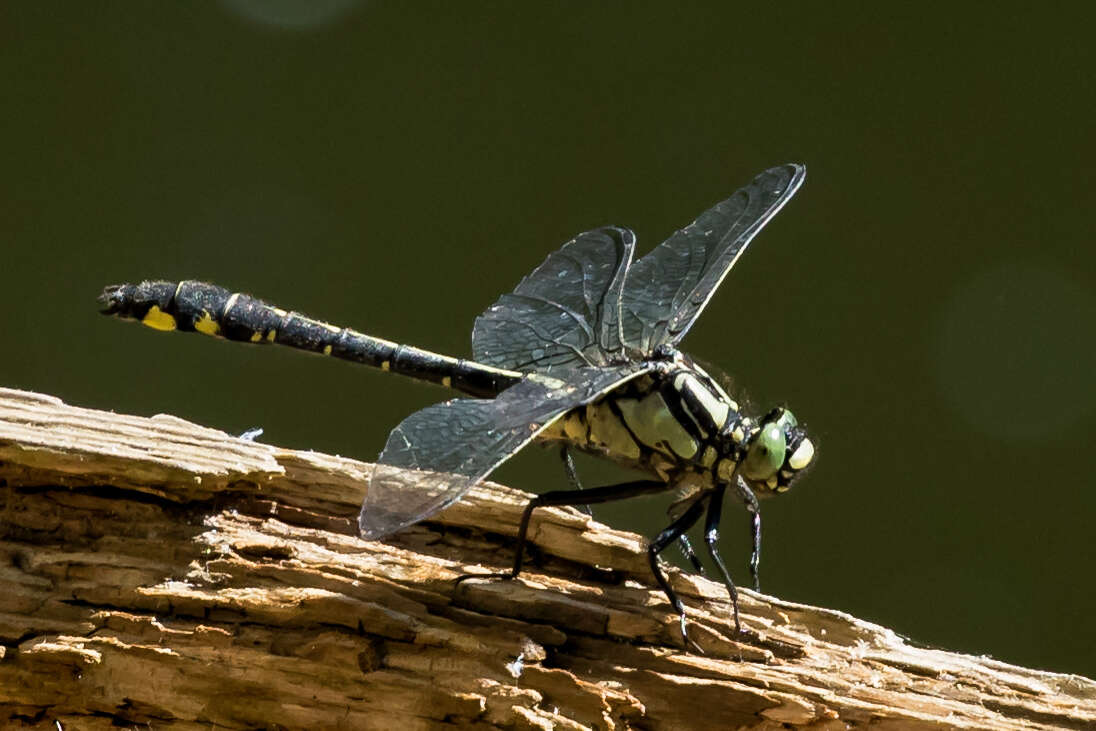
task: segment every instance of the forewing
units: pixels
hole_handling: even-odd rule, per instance
[[[434,405],[412,414],[393,430],[375,468],[359,517],[359,529],[365,539],[378,539],[421,520],[450,505],[565,412],[587,402],[650,369],[644,362],[610,368],[580,369],[566,373],[566,380],[534,375],[513,386],[494,399],[456,399]]]
[[[473,334],[473,354],[477,362],[502,368],[550,373],[565,369],[605,365],[619,360],[622,351],[621,296],[634,250],[635,238],[631,230],[615,227],[606,227],[580,234],[552,254],[510,293],[504,295],[476,319]]]
[[[623,330],[626,345],[648,354],[661,344],[677,344],[695,321],[727,273],[752,239],[795,193],[805,178],[805,167],[794,163],[768,169],[756,177],[752,182],[701,215],[692,223],[679,231],[634,264],[631,268],[622,298]]]

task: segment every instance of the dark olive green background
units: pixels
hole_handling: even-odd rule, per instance
[[[107,283],[146,278],[202,278],[368,332],[466,356],[473,317],[574,233],[613,222],[634,228],[643,252],[768,166],[794,160],[809,165],[807,184],[750,248],[683,346],[732,374],[759,409],[780,401],[791,405],[821,444],[818,466],[784,498],[765,503],[764,589],[783,598],[844,609],[927,643],[1060,671],[1096,674],[1092,456],[1096,429],[1096,257],[1093,253],[1094,65],[1090,14],[953,3],[885,11],[868,4],[679,4],[267,3],[5,3],[0,11],[0,268],[0,384],[54,394],[71,403],[142,414],[170,413],[233,432],[262,425],[267,442],[373,459],[399,419],[445,392],[323,359],[155,333],[98,317],[93,297]],[[512,485],[540,490],[563,485],[554,455],[531,449],[497,474]],[[651,499],[598,512],[616,526],[652,532],[663,523],[662,504]],[[745,582],[746,520],[733,504],[724,521],[724,552]],[[613,469],[583,462],[590,483],[613,479]]]

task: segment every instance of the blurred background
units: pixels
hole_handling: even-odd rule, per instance
[[[769,166],[794,160],[808,164],[807,184],[752,245],[683,344],[686,351],[726,370],[759,411],[779,402],[791,406],[821,445],[816,467],[787,496],[764,503],[763,589],[782,598],[842,609],[933,645],[1047,669],[1096,675],[1092,452],[1096,436],[1096,255],[1093,248],[1094,62],[1091,9],[948,5],[882,9],[864,4],[784,3],[735,11],[730,4],[519,4],[222,1],[201,3],[5,3],[0,10],[1,385],[53,394],[73,404],[139,414],[169,413],[234,433],[261,425],[267,442],[373,460],[391,428],[413,410],[448,397],[441,389],[298,353],[154,333],[98,316],[95,297],[105,284],[149,278],[202,278],[362,331],[457,355],[468,355],[473,318],[574,233],[610,223],[632,227],[644,252]],[[564,485],[556,454],[530,448],[495,475],[512,486],[539,491]],[[654,498],[598,509],[599,519],[650,535],[664,525],[663,503]],[[740,583],[748,584],[746,517],[731,503],[724,519],[724,550]],[[589,485],[620,480],[612,467],[583,460],[580,467]]]

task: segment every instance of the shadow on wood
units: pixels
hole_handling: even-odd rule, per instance
[[[356,513],[367,486],[370,464],[250,442],[170,417],[142,418],[71,407],[50,396],[0,389],[0,644],[0,717],[5,727],[113,728],[134,723],[160,728],[506,728],[695,729],[878,726],[893,728],[1096,728],[1096,683],[1082,677],[1039,672],[981,658],[909,646],[891,630],[839,613],[742,591],[744,635],[736,639],[725,590],[717,583],[670,569],[671,579],[688,606],[692,634],[706,654],[685,652],[672,610],[650,576],[642,537],[604,527],[574,509],[544,509],[535,513],[531,536],[541,559],[518,581],[454,581],[461,573],[498,570],[511,564],[515,530],[528,494],[487,483],[438,517],[379,544],[356,536]]]

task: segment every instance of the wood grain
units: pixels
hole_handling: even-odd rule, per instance
[[[692,633],[705,654],[684,651],[674,614],[648,573],[643,538],[611,529],[570,508],[537,511],[531,533],[539,559],[518,582],[475,580],[455,584],[458,574],[493,571],[509,565],[525,493],[487,483],[446,512],[383,543],[358,539],[355,518],[372,466],[363,462],[245,441],[171,417],[142,418],[73,407],[48,396],[0,388],[0,718],[5,728],[102,729],[144,724],[159,729],[226,728],[493,729],[957,728],[1025,729],[1096,728],[1096,682],[1082,677],[1031,670],[984,658],[912,646],[892,631],[839,612],[742,591],[744,636],[735,637],[725,590],[718,583],[671,569],[672,580],[688,606]]]

